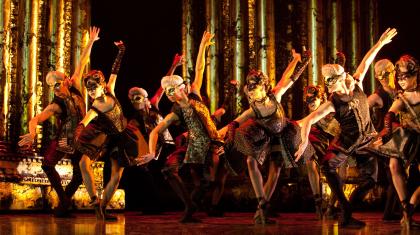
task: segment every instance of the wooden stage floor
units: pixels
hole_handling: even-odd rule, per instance
[[[354,213],[355,218],[364,220],[368,225],[362,229],[338,229],[336,221],[317,221],[313,213],[283,213],[276,219],[277,224],[264,227],[260,225],[254,225],[252,219],[253,213],[227,213],[224,218],[210,218],[199,212],[197,217],[202,219],[202,223],[196,224],[181,224],[176,221],[180,217],[180,213],[166,213],[162,215],[144,216],[131,212],[123,214],[117,214],[119,218],[119,222],[97,222],[93,214],[83,213],[75,214],[76,218],[55,218],[48,214],[4,214],[0,215],[0,235],[22,235],[79,234],[167,234],[172,235],[181,234],[185,235],[190,234],[244,235],[251,234],[302,234],[306,235],[321,234],[329,235],[342,234],[420,234],[420,230],[414,231],[407,231],[401,228],[399,223],[383,223],[381,219],[382,213]],[[418,221],[420,216],[416,216]]]

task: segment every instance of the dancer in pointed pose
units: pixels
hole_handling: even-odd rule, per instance
[[[281,166],[292,167],[296,165],[292,158],[300,142],[299,128],[296,123],[287,119],[284,111],[280,103],[282,95],[287,91],[297,79],[306,67],[310,59],[310,54],[306,51],[304,59],[300,65],[300,68],[294,73],[296,66],[301,59],[301,55],[292,50],[293,59],[285,70],[281,79],[272,91],[269,82],[269,78],[262,72],[253,70],[248,74],[244,88],[248,96],[251,108],[245,111],[231,123],[219,131],[222,136],[226,136],[226,140],[227,144],[233,143],[234,148],[246,156],[249,174],[258,202],[258,208],[254,218],[256,224],[261,224],[274,223],[274,221],[267,218],[269,201],[273,193],[279,177]],[[267,158],[270,162],[268,181],[264,184],[258,165],[264,163]],[[309,147],[305,154],[308,158],[314,153],[312,147]]]
[[[77,129],[76,134],[76,147],[83,155],[80,161],[80,166],[85,186],[91,198],[91,203],[94,207],[98,219],[112,220],[116,220],[116,217],[106,213],[106,207],[114,194],[117,188],[123,172],[124,168],[130,165],[133,159],[138,156],[137,135],[138,129],[132,125],[128,125],[122,111],[122,107],[115,96],[114,89],[117,76],[125,49],[124,45],[121,41],[114,44],[119,48],[119,52],[114,62],[108,83],[105,83],[105,78],[101,71],[97,70],[93,70],[83,76],[83,83],[87,90],[88,94],[93,101],[91,107]],[[111,177],[104,190],[101,201],[96,192],[96,187],[94,181],[93,172],[91,164],[103,154],[105,150],[110,157],[112,166],[111,173]]]
[[[79,165],[79,161],[81,157],[81,153],[74,148],[74,132],[78,124],[85,115],[85,104],[81,94],[82,90],[82,77],[83,71],[89,59],[92,46],[95,41],[98,40],[99,28],[94,27],[90,29],[90,36],[86,47],[82,52],[80,60],[70,80],[64,73],[57,71],[48,72],[46,79],[48,85],[53,87],[54,91],[54,98],[48,106],[40,113],[30,120],[29,125],[29,133],[22,136],[18,146],[27,146],[32,144],[36,135],[36,126],[53,116],[57,117],[58,123],[58,131],[57,138],[51,141],[45,153],[41,166],[48,178],[59,199],[59,203],[55,215],[58,217],[65,217],[69,216],[68,210],[71,204],[71,198],[78,188],[82,181]],[[71,159],[73,170],[72,179],[65,189],[61,184],[61,180],[59,175],[55,168],[58,162],[67,155]]]
[[[182,78],[176,75],[162,77],[161,84],[168,99],[174,103],[171,113],[166,116],[152,131],[149,138],[149,150],[151,155],[158,153],[156,148],[159,134],[166,130],[169,126],[178,122],[188,130],[187,147],[185,156],[177,154],[170,155],[167,160],[165,168],[162,171],[172,188],[183,201],[185,206],[185,210],[180,222],[184,223],[193,222],[200,222],[192,216],[196,209],[195,203],[200,201],[209,185],[214,179],[218,161],[219,149],[216,145],[222,141],[212,120],[208,109],[202,100],[200,92],[203,79],[203,74],[205,67],[205,55],[206,49],[211,45],[215,43],[210,40],[215,36],[208,32],[204,32],[198,53],[196,65],[196,72],[194,80],[190,87],[186,84]],[[178,174],[179,168],[183,165],[189,166],[195,188],[190,196],[182,180]]]
[[[340,220],[339,227],[364,227],[365,223],[353,218],[350,205],[344,194],[341,182],[336,170],[350,155],[365,153],[374,154],[382,154],[369,147],[373,142],[377,134],[370,119],[369,108],[366,95],[363,91],[363,87],[362,82],[369,67],[376,55],[384,45],[388,44],[397,33],[396,29],[387,29],[382,35],[379,40],[369,51],[365,56],[353,76],[345,72],[343,67],[337,64],[327,64],[322,67],[322,73],[324,77],[326,86],[331,94],[329,101],[323,104],[316,110],[300,121],[299,124],[302,128],[301,135],[302,142],[299,147],[299,149],[295,154],[297,160],[299,160],[309,143],[308,138],[311,126],[318,121],[326,116],[330,113],[335,112],[335,118],[340,123],[341,133],[329,146],[322,160],[322,169],[330,187],[339,200],[342,214]]]
[[[418,61],[413,57],[409,55],[404,55],[396,62],[396,78],[400,87],[402,88],[403,92],[399,93],[396,100],[392,104],[384,119],[384,127],[385,129],[377,143],[379,145],[385,143],[378,148],[391,156],[390,161],[390,168],[393,182],[402,205],[403,211],[403,218],[401,221],[401,225],[409,229],[420,229],[420,224],[412,219],[416,207],[419,203],[420,199],[420,186],[415,190],[410,199],[408,199],[408,195],[406,181],[406,176],[404,173],[404,168],[415,162],[420,169],[420,99],[420,67]],[[397,114],[400,114],[401,120],[401,126],[395,129],[392,124],[396,121]]]

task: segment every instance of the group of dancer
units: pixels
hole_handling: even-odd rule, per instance
[[[304,71],[311,59],[310,51],[303,51],[302,55],[292,50],[292,59],[276,86],[272,88],[268,77],[263,72],[251,69],[245,80],[244,93],[248,99],[249,108],[238,114],[231,104],[236,102],[238,84],[233,80],[227,85],[223,105],[211,115],[201,93],[207,48],[213,45],[213,34],[204,32],[199,48],[195,68],[195,77],[191,82],[173,74],[176,68],[184,63],[183,56],[176,55],[172,65],[153,97],[149,100],[147,90],[133,86],[128,92],[128,96],[137,114],[128,122],[114,92],[117,76],[125,49],[123,42],[115,42],[119,50],[107,83],[102,71],[95,70],[82,74],[89,58],[92,46],[99,38],[99,28],[92,27],[89,40],[71,79],[57,71],[48,72],[47,83],[54,88],[54,98],[46,108],[29,122],[29,133],[20,137],[19,146],[31,146],[36,134],[36,126],[54,115],[57,119],[59,127],[57,138],[51,141],[45,153],[42,167],[59,197],[59,205],[56,210],[56,216],[68,216],[72,196],[83,181],[90,196],[97,218],[101,220],[117,220],[106,212],[106,207],[118,187],[124,168],[147,163],[158,157],[166,161],[161,171],[169,184],[185,205],[180,223],[200,222],[193,214],[200,207],[207,192],[212,194],[208,215],[223,216],[222,210],[218,205],[228,176],[242,170],[236,165],[245,164],[258,202],[254,220],[257,225],[275,223],[270,217],[270,200],[276,187],[281,169],[306,165],[318,216],[323,217],[319,169],[325,176],[329,186],[340,207],[339,227],[363,227],[365,223],[352,217],[352,203],[363,198],[369,189],[375,185],[378,162],[389,165],[390,176],[402,206],[401,224],[408,228],[415,228],[419,225],[411,219],[419,201],[420,187],[410,197],[407,190],[405,168],[409,165],[419,166],[420,98],[419,81],[420,77],[418,60],[408,55],[402,56],[394,65],[388,60],[380,60],[375,65],[375,76],[381,85],[369,98],[363,90],[363,79],[377,54],[398,32],[394,29],[387,29],[365,56],[352,76],[344,70],[345,57],[340,53],[335,64],[322,65],[322,73],[326,89],[312,85],[307,86],[303,93],[309,115],[298,121],[288,119],[281,103],[282,97]],[[336,171],[350,157],[355,158],[360,174],[361,182],[348,200],[344,194],[342,180]],[[111,161],[111,176],[101,196],[97,194],[91,163],[106,156]],[[59,176],[54,167],[65,155],[72,160],[73,178],[64,190]],[[165,116],[159,112],[159,102],[164,93],[173,104],[170,113]],[[178,171],[182,168],[189,169],[194,188],[190,193]],[[264,182],[259,166],[267,162],[269,166],[268,179]],[[172,125],[179,125],[184,133],[176,137],[167,130]],[[90,98],[89,109],[86,113],[86,106],[81,95],[85,88]],[[374,108],[382,111],[371,119],[371,112]]]

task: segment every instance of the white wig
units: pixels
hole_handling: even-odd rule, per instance
[[[164,90],[168,87],[173,86],[171,87],[180,85],[184,82],[182,78],[183,77],[181,77],[177,75],[172,75],[170,76],[164,76],[161,81],[161,85]]]
[[[340,75],[344,73],[344,69],[341,65],[335,64],[326,64],[322,66],[322,74],[324,78],[329,78]]]
[[[140,95],[146,98],[148,97],[148,95],[147,91],[142,88],[137,87],[133,87],[129,90],[128,95],[129,99],[131,99],[136,95]]]
[[[68,79],[66,75],[63,73],[59,71],[49,71],[46,77],[46,83],[50,86],[54,85],[56,82],[57,81],[62,81]]]

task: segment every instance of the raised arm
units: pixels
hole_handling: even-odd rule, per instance
[[[24,135],[20,136],[21,140],[17,144],[21,147],[26,146],[30,146],[33,142],[35,138],[36,134],[36,128],[38,124],[42,123],[46,120],[48,119],[56,113],[61,113],[62,111],[60,107],[55,103],[51,103],[40,113],[34,117],[29,121],[29,133]]]
[[[282,96],[293,84],[301,74],[304,70],[309,62],[311,56],[309,51],[305,51],[304,58],[303,62],[301,56],[298,52],[297,54],[294,49],[292,49],[292,53],[293,59],[289,64],[283,73],[282,77],[276,86],[273,90],[277,100],[280,102]],[[299,61],[302,61],[299,71],[295,71],[296,66]]]
[[[362,83],[366,73],[377,54],[383,46],[391,42],[393,37],[397,34],[397,30],[394,28],[388,28],[381,36],[377,43],[370,49],[364,57],[353,76],[355,78],[359,81],[359,86],[363,89]]]
[[[173,75],[173,74],[177,67],[178,67],[184,63],[185,62],[185,58],[184,55],[180,55],[176,54],[174,58],[171,66],[169,70],[166,75],[166,76],[170,76]],[[160,86],[154,95],[150,100],[151,104],[152,105],[157,109],[159,110],[158,105],[163,95],[163,88]]]
[[[171,112],[153,129],[149,135],[149,153],[153,155],[153,157],[156,153],[156,147],[158,139],[159,134],[166,130],[170,125],[178,120],[179,120],[179,118],[175,113]]]
[[[308,138],[312,124],[316,123],[317,122],[332,112],[335,112],[335,109],[331,101],[328,101],[323,104],[316,110],[303,119],[299,121],[298,120],[299,125],[301,128],[300,132],[301,138],[301,142],[298,149],[295,154],[296,160],[295,158],[296,163],[300,158],[304,152],[308,144]]]
[[[107,84],[107,86],[110,92],[115,96],[114,90],[115,88],[115,84],[117,76],[118,73],[120,68],[121,62],[122,59],[126,49],[124,43],[121,41],[117,42],[114,42],[114,44],[118,47],[119,51],[114,61],[112,68],[111,75]]]
[[[211,41],[214,36],[215,35],[210,33],[206,31],[205,31],[202,38],[199,49],[196,62],[195,71],[195,77],[191,87],[191,91],[200,96],[200,90],[202,85],[204,69],[205,69],[205,56],[207,47],[214,44],[215,43]]]
[[[72,86],[74,87],[81,92],[82,90],[82,79],[83,71],[85,67],[89,60],[93,43],[99,39],[98,34],[99,36],[100,29],[96,27],[91,27],[90,29],[89,40],[81,55],[80,59],[73,74],[71,78]]]

